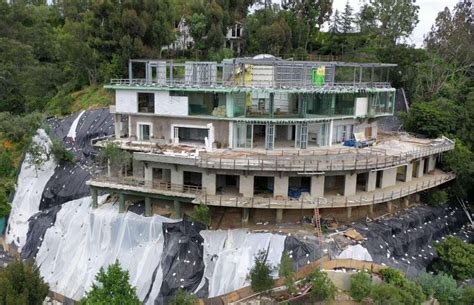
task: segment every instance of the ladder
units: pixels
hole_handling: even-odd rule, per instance
[[[468,218],[471,224],[471,227],[474,227],[474,225],[471,215],[468,210],[466,205],[465,205],[464,201],[457,196],[456,195],[458,202],[459,202],[461,206]]]
[[[319,207],[317,204],[314,210],[314,222],[316,233],[317,238],[318,236],[319,243],[322,248],[324,240],[324,239],[321,226],[321,220],[319,211]]]

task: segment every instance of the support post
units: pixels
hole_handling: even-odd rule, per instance
[[[250,210],[249,208],[243,208],[242,211],[242,223],[247,224],[249,222],[249,218]]]
[[[403,198],[403,206],[406,208],[410,207],[409,206],[409,196],[407,196]]]
[[[374,191],[376,189],[377,171],[369,171],[368,174],[367,181],[365,189],[366,192]]]
[[[347,215],[347,219],[350,220],[352,216],[352,207],[346,207]]]
[[[98,206],[98,192],[96,188],[91,187],[90,189],[91,193],[92,201],[92,208],[96,209]]]
[[[124,213],[125,211],[125,195],[123,193],[119,193],[119,213]]]
[[[324,190],[325,176],[323,175],[316,175],[311,177],[311,187],[310,191],[311,195],[313,198],[320,197],[324,197]]]
[[[276,209],[276,223],[281,223],[283,218],[283,209]]]
[[[391,201],[387,201],[387,209],[388,213],[392,213],[393,209],[393,202]]]
[[[375,205],[372,204],[368,205],[368,209],[369,215],[373,215],[374,211],[373,208],[374,210],[374,206]]]
[[[145,197],[145,216],[150,217],[148,216],[152,216],[152,209],[151,198],[149,197]]]
[[[182,214],[181,203],[179,200],[174,200],[175,219],[180,219],[182,218]]]

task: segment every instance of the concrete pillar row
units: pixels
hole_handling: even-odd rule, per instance
[[[275,176],[274,181],[274,197],[278,196],[280,197],[287,198],[288,194],[289,182],[289,177],[287,176]]]
[[[344,195],[345,196],[351,196],[356,194],[357,174],[355,173],[353,174],[346,174],[345,176]]]
[[[311,197],[324,197],[324,190],[325,176],[323,175],[316,175],[311,177],[311,190],[310,188]]]
[[[240,179],[239,184],[239,193],[242,194],[243,197],[253,197],[254,195],[254,176],[249,176],[251,175],[245,176],[241,175],[239,179]]]

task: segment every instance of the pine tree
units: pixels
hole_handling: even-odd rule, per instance
[[[353,31],[353,27],[352,27],[354,20],[354,18],[352,14],[353,12],[353,8],[350,6],[349,1],[347,1],[341,18],[341,31],[344,33],[349,33]]]
[[[271,276],[272,268],[267,261],[267,253],[262,250],[258,254],[255,258],[255,262],[254,266],[250,271],[249,278],[251,283],[251,287],[254,292],[260,292],[265,291],[271,289],[274,285],[274,281]]]
[[[329,28],[329,32],[332,33],[340,33],[341,24],[341,20],[339,15],[339,11],[336,9],[332,19],[332,21]]]

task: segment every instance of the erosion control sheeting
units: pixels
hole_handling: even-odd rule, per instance
[[[357,223],[352,226],[366,238],[357,249],[349,247],[339,258],[351,256],[349,252],[353,250],[353,256],[367,255],[361,252],[367,251],[375,262],[393,267],[402,270],[409,276],[417,276],[437,256],[433,244],[442,240],[447,235],[458,233],[466,222],[466,216],[460,208],[446,207],[435,207],[419,206],[419,207],[408,209],[391,218],[385,218],[367,223]]]

